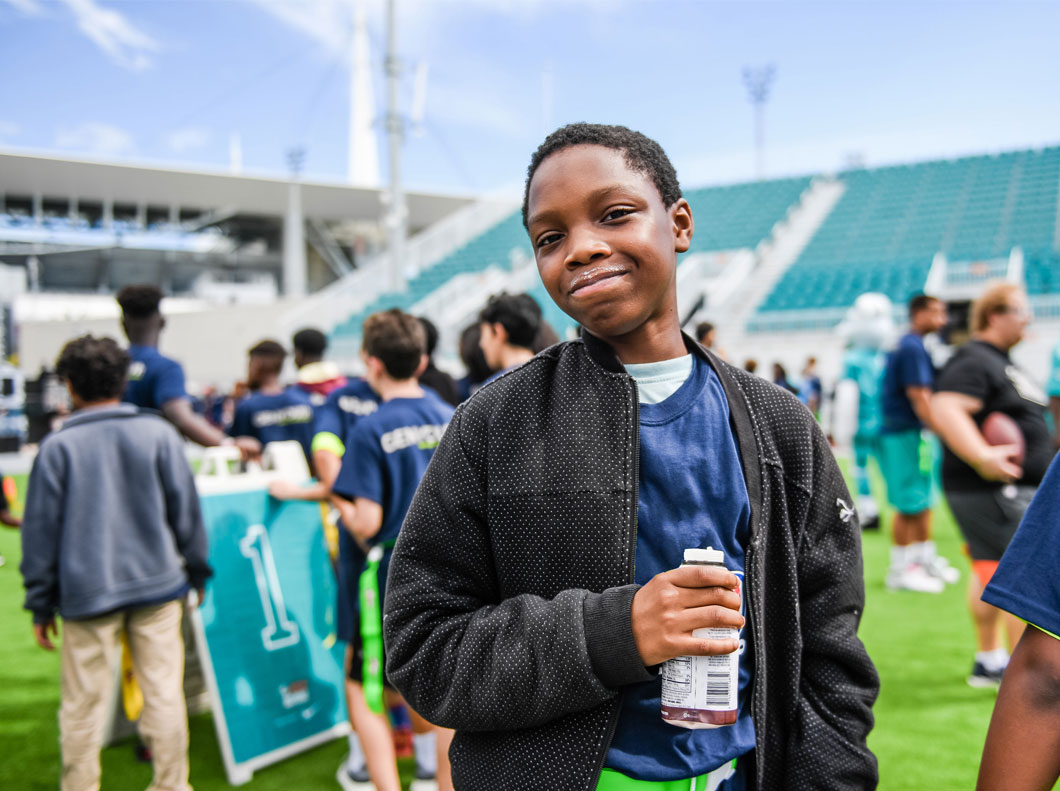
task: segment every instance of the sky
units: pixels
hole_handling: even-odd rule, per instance
[[[743,69],[773,65],[775,74],[764,111],[766,177],[835,171],[853,160],[873,165],[1060,144],[1060,46],[1060,4],[1049,0],[877,2],[709,2],[702,0],[397,0],[397,50],[403,66],[398,105],[405,116],[412,111],[414,75],[419,67],[428,72],[424,118],[409,127],[401,155],[406,188],[471,195],[519,190],[531,153],[551,128],[573,121],[622,123],[656,138],[674,161],[683,186],[749,181],[756,176],[753,113],[742,78]],[[243,171],[284,176],[290,149],[304,148],[306,178],[340,182],[346,179],[353,0],[0,0],[0,147],[209,170],[228,170],[232,135],[241,141]],[[365,0],[378,111],[384,107],[383,56],[386,29],[384,0]]]

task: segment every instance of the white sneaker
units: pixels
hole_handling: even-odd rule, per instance
[[[409,791],[437,791],[438,787],[436,780],[432,779],[414,779],[409,788]]]
[[[366,769],[359,772],[350,772],[347,763],[348,755],[340,765],[336,773],[336,780],[340,787],[345,791],[375,791],[375,786],[371,782]]]
[[[943,592],[945,585],[942,579],[932,576],[920,564],[912,564],[900,569],[891,569],[888,573],[886,580],[886,586],[892,590],[906,590],[916,592],[937,594]]]
[[[960,579],[960,573],[958,569],[950,565],[949,561],[945,558],[941,556],[937,556],[925,567],[925,571],[931,576],[941,580],[947,584],[956,584]]]

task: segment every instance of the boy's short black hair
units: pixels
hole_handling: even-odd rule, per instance
[[[511,294],[503,292],[499,294],[491,296],[479,315],[479,322],[488,324],[501,323],[508,335],[508,343],[518,347],[532,349],[541,324],[542,316],[540,305],[527,293]]]
[[[90,403],[118,398],[124,391],[130,359],[128,354],[113,338],[85,335],[69,342],[64,346],[56,362],[56,372],[58,376],[69,381],[73,390],[83,401]]]
[[[913,296],[908,303],[908,314],[910,319],[918,313],[929,308],[933,303],[940,302],[937,297],[920,293]]]
[[[420,321],[417,318],[395,308],[370,315],[364,322],[362,330],[362,346],[366,353],[381,360],[388,375],[397,380],[407,380],[414,376],[426,351],[426,334]]]
[[[283,346],[278,342],[270,339],[266,339],[259,342],[248,350],[249,357],[277,357],[282,360],[286,358],[287,353]]]
[[[439,331],[433,322],[427,318],[422,316],[417,318],[423,327],[425,334],[425,352],[429,357],[433,355],[439,339]]]
[[[293,348],[307,355],[319,357],[323,355],[327,347],[327,338],[322,331],[312,328],[304,328],[295,333],[292,338],[292,342]]]
[[[627,165],[633,170],[643,173],[653,181],[662,199],[663,204],[668,208],[683,196],[675,169],[663,149],[657,142],[638,132],[624,126],[583,123],[574,123],[563,127],[551,133],[532,155],[526,178],[522,208],[523,227],[528,227],[528,204],[530,184],[537,169],[546,158],[556,152],[575,145],[597,145],[623,152]]]
[[[150,284],[127,285],[116,294],[116,299],[121,307],[124,316],[132,319],[146,318],[159,313],[159,306],[163,296],[159,288]]]
[[[697,341],[701,340],[705,336],[715,329],[715,325],[707,320],[698,324],[696,328],[696,337]]]

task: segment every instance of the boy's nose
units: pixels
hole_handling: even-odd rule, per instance
[[[568,253],[565,260],[565,264],[571,267],[584,265],[601,258],[605,258],[611,254],[610,246],[596,234],[589,231],[585,232],[570,231],[569,236],[569,242]]]

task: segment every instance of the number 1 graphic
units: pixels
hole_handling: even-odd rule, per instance
[[[268,534],[264,526],[259,524],[249,527],[246,535],[240,542],[240,552],[251,561],[266,622],[266,627],[260,631],[263,643],[267,651],[274,651],[297,643],[300,637],[297,624],[287,618],[286,610]]]

